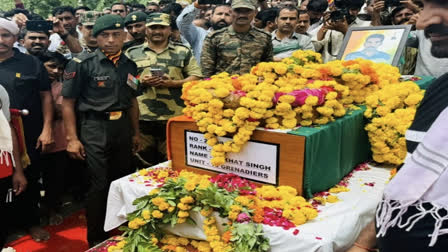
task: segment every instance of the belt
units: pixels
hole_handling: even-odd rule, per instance
[[[125,117],[126,115],[126,111],[117,111],[101,112],[93,111],[90,111],[82,113],[84,119],[97,120],[109,120],[111,121],[118,120]]]

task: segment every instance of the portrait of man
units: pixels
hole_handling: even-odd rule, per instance
[[[353,60],[359,58],[368,59],[366,60],[371,60],[378,63],[381,62],[385,63],[389,63],[391,59],[391,55],[385,52],[381,51],[381,47],[383,44],[385,37],[383,34],[372,34],[367,37],[364,43],[364,47],[362,50],[354,52],[347,54],[344,60]]]

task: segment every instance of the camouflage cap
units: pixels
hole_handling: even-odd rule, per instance
[[[97,19],[103,15],[103,13],[102,12],[94,11],[87,11],[81,14],[80,23],[83,25],[94,25]]]
[[[146,20],[146,26],[158,25],[169,26],[170,26],[170,15],[165,13],[153,13],[149,15],[148,16]]]
[[[146,13],[139,11],[135,11],[137,12],[133,12],[127,15],[124,20],[125,25],[127,26],[127,25],[139,22],[145,22],[147,18],[147,14],[144,14]]]
[[[95,23],[92,32],[94,37],[95,37],[100,33],[103,31],[108,30],[122,29],[124,28],[124,24],[122,16],[116,15],[107,14],[98,18]]]
[[[233,0],[231,5],[232,9],[241,8],[245,8],[253,10],[256,10],[257,3],[252,0]]]

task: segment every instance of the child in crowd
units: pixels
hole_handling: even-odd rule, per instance
[[[42,175],[44,183],[45,193],[45,201],[49,214],[49,225],[58,225],[62,223],[63,219],[59,212],[61,194],[63,191],[65,170],[68,165],[68,160],[66,150],[67,143],[66,140],[61,108],[63,96],[61,96],[62,86],[62,75],[67,61],[64,56],[56,52],[46,52],[39,57],[48,72],[49,78],[51,82],[51,90],[53,98],[54,115],[53,128],[53,136],[55,143],[49,150],[42,154]]]

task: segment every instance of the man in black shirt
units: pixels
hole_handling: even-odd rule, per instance
[[[86,211],[87,215],[87,239],[91,247],[106,239],[107,235],[103,230],[106,209],[107,195],[110,183],[114,180],[131,173],[131,162],[132,152],[139,150],[139,129],[138,125],[139,111],[136,98],[138,85],[131,81],[137,72],[137,65],[125,56],[121,50],[125,36],[123,19],[116,15],[106,15],[97,19],[92,31],[97,40],[99,48],[93,53],[83,54],[75,58],[67,65],[65,73],[62,94],[64,98],[62,107],[68,143],[67,150],[71,157],[86,160],[89,186]],[[75,108],[79,113],[75,115]],[[76,125],[80,126],[78,131]]]
[[[25,174],[29,183],[28,190],[22,195],[22,199],[17,199],[17,218],[23,219],[25,224],[30,226],[29,230],[32,236],[37,241],[49,239],[49,233],[39,227],[39,219],[38,202],[40,197],[38,185],[38,180],[40,176],[39,162],[40,150],[45,151],[49,145],[53,143],[52,132],[53,105],[50,90],[50,84],[47,73],[41,62],[35,57],[21,53],[12,47],[17,40],[18,28],[14,22],[0,18],[0,72],[1,84],[7,91],[11,102],[10,107],[16,109],[27,109],[30,115],[23,117],[23,123],[26,147],[28,155],[31,161],[31,165],[27,167]]]

